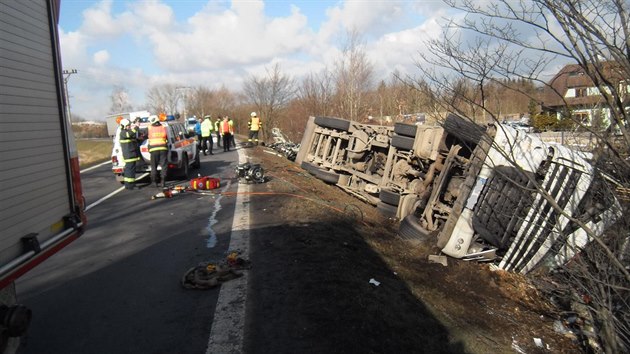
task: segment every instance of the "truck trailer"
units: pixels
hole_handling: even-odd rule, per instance
[[[19,344],[19,338],[27,329],[32,313],[16,299],[15,280],[64,248],[83,233],[86,223],[77,151],[68,117],[57,28],[60,5],[60,0],[32,0],[28,1],[3,1],[0,7],[0,98],[0,149],[5,160],[0,168],[0,178],[3,188],[0,198],[0,314],[0,350],[4,353],[14,352]]]
[[[589,155],[558,144],[547,144],[536,136],[503,124],[477,125],[470,120],[450,113],[441,125],[417,125],[397,123],[393,126],[369,125],[333,117],[310,117],[296,160],[304,169],[325,182],[332,184],[376,207],[383,213],[400,221],[398,233],[400,238],[434,242],[444,254],[459,259],[493,262],[500,268],[526,274],[539,267],[554,268],[567,262],[591,240],[583,228],[579,228],[576,221],[583,222],[597,237],[622,216],[622,208],[615,194],[589,160]]]

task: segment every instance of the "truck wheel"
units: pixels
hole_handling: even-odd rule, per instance
[[[399,135],[415,138],[417,130],[417,126],[416,125],[400,123],[395,123],[394,130],[395,133]]]
[[[339,130],[344,131],[348,131],[350,126],[350,121],[338,118],[328,117],[315,117],[314,121],[318,126],[330,128]]]
[[[301,164],[301,168],[314,175],[315,174],[314,171],[319,169],[318,167],[308,162],[304,161]]]
[[[447,133],[454,136],[463,141],[477,145],[481,140],[485,133],[485,129],[481,126],[467,119],[454,114],[449,114],[444,122],[443,127]]]
[[[398,234],[401,238],[408,240],[418,240],[422,241],[427,239],[431,236],[431,232],[425,229],[418,223],[418,219],[415,215],[411,214],[404,218],[400,223]]]
[[[397,206],[399,205],[401,196],[397,193],[389,190],[383,189],[382,188],[379,194],[379,198],[382,202],[393,206]]]
[[[379,201],[376,205],[378,211],[383,215],[387,217],[395,217],[397,212],[397,206],[392,205]]]
[[[396,148],[406,150],[412,150],[413,148],[414,142],[414,138],[404,136],[396,135],[394,136],[393,136],[391,141],[391,145]]]
[[[336,184],[339,180],[339,174],[321,169],[317,169],[313,171],[316,178],[317,178],[329,184]]]
[[[200,162],[200,158],[199,151],[197,148],[196,156],[194,161],[192,165],[193,168],[195,169],[199,169],[201,167]]]

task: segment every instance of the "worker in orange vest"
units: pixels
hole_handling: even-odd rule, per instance
[[[157,169],[159,165],[161,169],[161,186],[165,188],[165,184],[167,173],[167,158],[168,154],[167,131],[165,126],[161,124],[158,118],[153,115],[150,119],[150,125],[148,129],[148,146],[151,158],[151,178],[157,188],[160,186],[157,178],[158,174]]]
[[[232,138],[233,132],[233,126],[229,123],[228,118],[229,117],[224,115],[223,120],[220,124],[220,128],[221,134],[223,138],[223,147],[225,152],[230,151],[230,143]]]

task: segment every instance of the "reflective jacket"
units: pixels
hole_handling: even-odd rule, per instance
[[[153,125],[149,126],[148,131],[148,137],[149,143],[148,141],[149,152],[157,151],[162,150],[168,150],[167,143],[167,132],[166,127],[161,124],[157,125]]]
[[[211,134],[214,128],[212,122],[209,120],[211,119],[204,119],[204,120],[201,124],[201,136],[204,137],[209,137]]]
[[[229,121],[228,121],[225,120],[220,123],[220,131],[222,135],[228,134],[232,134],[233,132],[233,128]]]
[[[251,118],[248,124],[251,131],[258,131],[260,128],[260,123],[261,125],[260,118],[258,117],[251,117]]]
[[[135,128],[131,128],[124,129],[123,127],[120,131],[119,140],[123,156],[124,162],[128,162],[139,161],[140,158],[139,153],[138,145],[137,132]]]

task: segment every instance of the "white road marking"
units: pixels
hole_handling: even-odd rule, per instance
[[[80,170],[80,173],[88,172],[89,171],[97,168],[107,164],[111,164],[111,161],[106,161],[102,163],[85,169],[84,170]]]
[[[123,190],[124,190],[124,186],[116,190],[101,198],[95,202],[86,207],[85,210],[86,212],[92,208],[98,205],[104,201],[108,199],[117,194]],[[149,175],[149,173],[145,173],[135,178],[138,180],[143,178]]]
[[[248,271],[242,271],[243,276],[224,283],[221,286],[207,348],[205,354],[226,353],[243,353],[243,345],[248,275]],[[251,189],[250,184],[239,184],[231,235],[230,239],[229,250],[234,251],[239,250],[242,259],[249,259],[249,193]],[[246,162],[245,153],[237,150],[240,164]]]

